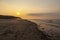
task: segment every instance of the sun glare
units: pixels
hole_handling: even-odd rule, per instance
[[[20,14],[20,12],[17,12],[17,16],[21,15]]]

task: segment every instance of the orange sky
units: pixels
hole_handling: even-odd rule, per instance
[[[58,13],[56,12],[60,13],[59,8],[60,10],[60,4],[59,0],[0,0],[0,15],[11,15],[25,18],[37,18],[35,17],[29,16],[26,14],[33,13]],[[20,13],[20,15],[17,15],[17,13]]]

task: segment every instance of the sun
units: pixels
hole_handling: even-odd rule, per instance
[[[16,15],[19,16],[20,14],[20,12],[17,12]]]

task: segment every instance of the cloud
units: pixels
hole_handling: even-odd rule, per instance
[[[60,13],[37,13],[33,14],[35,13],[31,13],[27,15],[32,16],[60,16]]]

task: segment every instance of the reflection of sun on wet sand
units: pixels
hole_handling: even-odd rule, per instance
[[[38,27],[37,24],[36,24],[33,22],[26,20],[20,18],[20,20],[15,19],[19,17],[7,16],[0,16],[0,40],[49,40],[45,34],[41,31],[39,31],[37,27]]]

